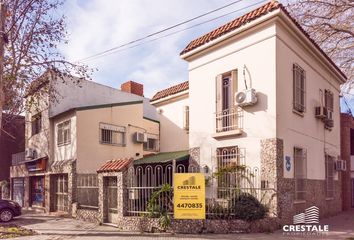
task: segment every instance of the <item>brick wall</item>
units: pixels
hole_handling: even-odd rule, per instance
[[[353,189],[351,187],[350,166],[351,146],[351,142],[352,140],[352,144],[354,144],[354,139],[351,140],[351,136],[351,131],[354,131],[354,118],[349,114],[342,113],[341,116],[341,157],[342,159],[347,161],[347,171],[345,171],[341,172],[342,190],[342,205],[343,210],[347,210],[351,208],[351,198]]]
[[[143,90],[143,85],[139,83],[133,81],[129,81],[127,82],[126,82],[121,85],[121,89],[122,91],[134,94],[141,96],[143,96],[144,95]]]

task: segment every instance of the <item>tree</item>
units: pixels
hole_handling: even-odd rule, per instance
[[[67,76],[76,75],[82,78],[86,78],[90,79],[91,70],[86,66],[68,62],[60,53],[57,48],[60,43],[67,43],[67,35],[64,15],[58,15],[57,11],[63,4],[63,0],[5,0],[7,8],[5,31],[8,42],[5,47],[3,81],[0,88],[0,94],[3,98],[3,101],[0,100],[0,123],[2,120],[2,112],[6,112],[7,119],[3,119],[5,124],[11,123],[11,116],[24,112],[26,106],[23,99],[26,93],[26,89],[30,87],[34,80],[39,79],[41,75],[49,69],[55,72],[57,79],[64,79],[63,76]],[[50,88],[41,88],[41,91],[51,92]]]
[[[287,8],[290,13],[309,34],[312,39],[317,43],[348,77],[348,81],[353,81],[354,75],[354,2],[349,0],[288,0],[288,4]]]

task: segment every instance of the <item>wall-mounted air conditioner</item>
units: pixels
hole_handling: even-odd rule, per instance
[[[338,171],[345,171],[347,170],[346,161],[344,160],[337,160],[335,163],[335,169]]]
[[[33,159],[37,157],[37,153],[35,149],[29,148],[28,147],[25,151],[25,158],[28,158]]]
[[[247,89],[236,93],[235,96],[235,105],[242,107],[245,106],[253,105],[257,102],[257,98],[255,89],[251,88],[252,89]]]
[[[327,116],[327,108],[325,107],[319,106],[315,108],[315,117],[321,119],[325,119]]]
[[[147,135],[146,133],[136,132],[135,131],[134,137],[134,141],[138,143],[142,143],[147,142]]]

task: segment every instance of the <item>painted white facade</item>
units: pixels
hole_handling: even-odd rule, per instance
[[[159,100],[152,104],[156,107],[159,114],[160,128],[160,152],[169,152],[187,150],[189,149],[189,138],[188,131],[184,127],[183,123],[184,119],[184,110],[185,106],[189,106],[188,91],[184,91],[175,95],[170,98],[162,99],[160,102]]]
[[[277,27],[277,95],[277,137],[284,140],[284,155],[290,156],[293,165],[293,147],[298,146],[307,149],[307,174],[308,178],[321,180],[325,179],[325,163],[324,159],[325,153],[337,158],[340,154],[340,116],[339,103],[340,81],[337,76],[331,72],[316,59],[312,52],[307,49],[305,44],[298,42],[293,34],[282,25],[278,24]],[[296,63],[304,69],[306,73],[306,111],[302,116],[293,112],[292,107],[292,94],[293,90],[292,79],[292,63]],[[324,129],[324,123],[315,117],[315,107],[320,105],[320,90],[328,89],[334,93],[334,113],[333,111],[334,126],[330,131]],[[292,167],[291,170],[283,172],[285,177],[293,177],[294,173]],[[338,174],[335,175],[337,180]]]
[[[189,79],[190,125],[190,131],[189,136],[190,148],[200,147],[200,154],[201,164],[206,164],[212,168],[216,166],[216,160],[215,156],[217,148],[232,146],[237,146],[246,150],[245,160],[247,165],[251,167],[260,167],[260,139],[276,138],[276,123],[275,84],[276,72],[275,59],[276,47],[275,28],[274,24],[268,24],[258,29],[238,37],[220,47],[206,52],[200,56],[189,60]],[[251,75],[246,74],[246,80],[248,85],[251,78],[253,88],[255,88],[258,94],[258,103],[253,106],[245,107],[243,114],[243,134],[238,136],[222,139],[217,139],[212,136],[216,133],[216,94],[215,83],[217,75],[237,69],[237,81],[238,91],[245,89],[243,71],[245,65],[249,71]]]
[[[281,12],[275,11],[242,26],[238,29],[187,53],[181,56],[189,62],[189,93],[190,121],[189,144],[190,148],[200,147],[200,164],[205,164],[212,168],[216,167],[216,148],[235,146],[245,149],[245,162],[247,166],[261,168],[261,147],[260,143],[262,139],[279,138],[284,141],[284,156],[290,156],[292,161],[290,172],[284,166],[284,177],[293,178],[293,149],[297,146],[307,149],[307,179],[325,179],[325,152],[335,157],[340,154],[340,129],[338,96],[340,83],[344,80],[314,47],[292,26],[290,30],[286,30],[289,23],[285,23],[286,16]],[[251,80],[253,88],[257,91],[258,101],[256,105],[244,107],[243,116],[243,134],[236,136],[231,136],[227,138],[214,138],[216,131],[216,122],[215,118],[216,106],[216,76],[237,69],[237,81],[238,91],[245,89],[243,71],[244,65],[247,69],[246,80],[249,87]],[[303,117],[293,112],[293,78],[292,67],[294,63],[299,64],[306,72],[306,110]],[[323,122],[315,118],[314,111],[315,107],[319,105],[319,89],[330,89],[334,94],[334,127],[330,130],[325,130]],[[338,179],[337,173],[334,178]]]

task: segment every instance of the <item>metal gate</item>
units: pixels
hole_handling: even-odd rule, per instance
[[[107,192],[106,205],[107,212],[106,217],[106,222],[111,223],[117,223],[118,221],[118,208],[117,210],[118,204],[117,185],[117,177],[105,177],[106,194]]]
[[[59,211],[68,212],[68,178],[66,174],[62,174],[58,175],[54,175],[53,178],[53,186],[52,190],[54,194],[54,204],[53,211]]]
[[[13,178],[12,181],[12,200],[16,201],[22,208],[24,204],[24,178]]]

